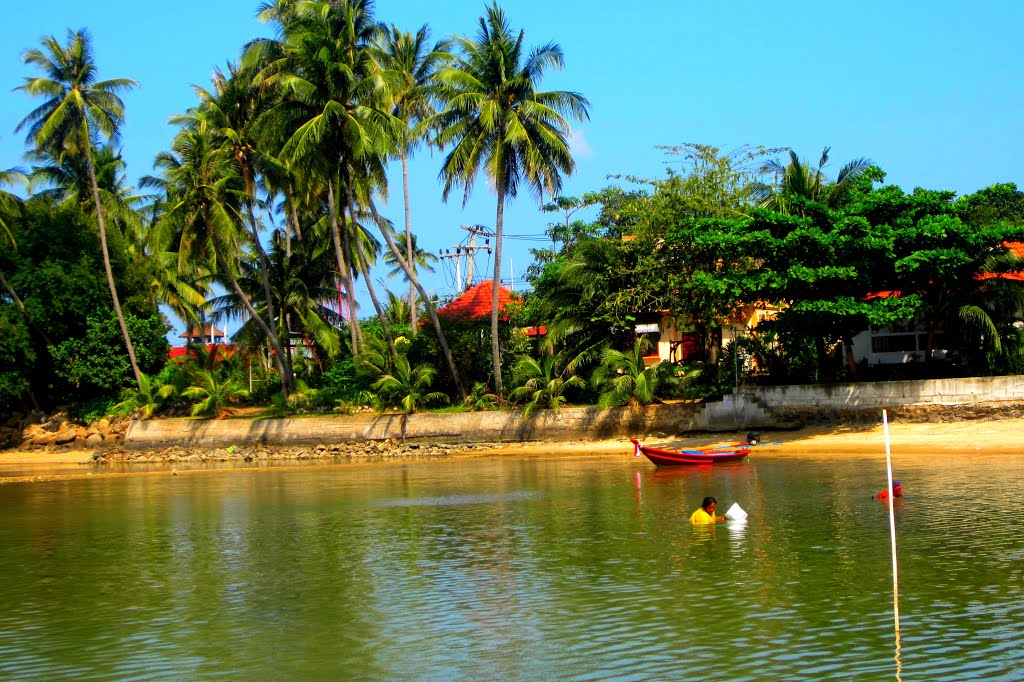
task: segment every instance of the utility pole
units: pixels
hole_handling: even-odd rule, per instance
[[[449,250],[439,250],[439,256],[441,260],[454,258],[456,267],[456,281],[459,286],[459,294],[472,286],[475,255],[478,250],[486,250],[490,255],[491,249],[489,238],[495,235],[484,226],[480,225],[465,226],[460,224],[460,228],[468,231],[470,235],[468,245],[454,245],[454,253]],[[463,285],[461,275],[461,258],[466,258],[466,278]],[[485,238],[483,246],[475,243],[478,236]]]

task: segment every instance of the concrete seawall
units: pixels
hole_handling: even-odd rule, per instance
[[[517,411],[399,415],[395,414],[264,419],[235,419],[221,420],[165,419],[133,422],[124,439],[125,448],[148,449],[172,446],[195,447],[220,447],[258,443],[277,445],[405,439],[424,442],[512,442],[536,440],[575,440],[662,436],[705,431],[722,432],[750,429],[793,428],[812,421],[841,422],[859,418],[877,420],[879,408],[918,407],[956,413],[957,406],[985,404],[991,406],[1024,404],[1024,376],[846,384],[746,387],[718,402],[651,405],[636,411],[628,408],[563,408],[558,415],[540,410],[528,419]]]
[[[624,408],[563,408],[557,415],[541,410],[528,419],[518,412],[425,413],[405,417],[396,414],[262,419],[199,420],[193,419],[162,419],[133,422],[125,437],[124,447],[136,449],[176,446],[193,447],[218,447],[256,443],[275,445],[401,439],[429,442],[512,442],[536,440],[564,440],[597,439],[658,434],[667,435],[699,431],[726,431],[745,428],[765,428],[779,424],[777,418],[753,402],[728,396],[725,401],[705,404],[679,403],[648,406],[639,410]]]

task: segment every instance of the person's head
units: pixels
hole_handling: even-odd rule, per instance
[[[701,506],[704,511],[710,514],[714,512],[716,507],[717,502],[715,498],[711,496],[708,496],[703,499]]]

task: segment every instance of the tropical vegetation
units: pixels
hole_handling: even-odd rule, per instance
[[[77,30],[25,50],[23,92],[34,98],[16,131],[26,134],[26,155],[0,172],[0,412],[69,407],[80,416],[118,414],[226,417],[249,405],[262,417],[306,411],[349,414],[358,410],[521,409],[529,418],[570,404],[632,407],[673,399],[712,400],[744,383],[818,382],[1001,373],[1024,372],[1024,248],[1024,195],[1012,183],[995,184],[969,195],[885,184],[885,173],[865,157],[847,162],[833,175],[827,146],[814,166],[793,149],[746,146],[729,151],[698,143],[664,147],[668,171],[660,177],[617,175],[611,185],[575,196],[562,196],[563,182],[574,170],[570,126],[589,119],[590,103],[580,92],[542,89],[544,77],[567,61],[557,42],[531,46],[497,3],[486,7],[474,35],[432,41],[427,25],[410,32],[379,20],[371,0],[275,0],[259,10],[276,37],[249,42],[173,118],[174,133],[135,188],[128,181],[120,147],[125,93],[139,84],[127,78],[101,79],[91,35]],[[420,247],[426,233],[409,200],[410,183],[436,182],[444,200],[457,191],[465,202],[482,176],[496,197],[491,303],[485,317],[452,317],[424,284],[437,259]],[[550,247],[535,250],[527,273],[533,289],[504,307],[498,306],[505,207],[524,185],[540,201]],[[864,364],[853,353],[858,334],[885,329],[920,334],[924,360],[892,370]],[[200,330],[237,322],[229,344],[208,345],[186,333],[186,348],[169,353],[170,314],[179,326]],[[424,146],[441,153],[438,179],[410,177],[408,159]],[[384,214],[390,163],[402,167],[402,218]],[[690,344],[660,361],[670,342],[650,330],[673,326]],[[373,310],[358,308],[364,292]]]

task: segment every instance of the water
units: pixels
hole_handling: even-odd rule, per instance
[[[1018,501],[1024,480],[1024,459],[1013,455],[925,456],[896,459],[906,495],[895,507],[899,550],[901,650],[895,661],[888,509],[870,497],[885,485],[884,461],[877,456],[759,455],[741,464],[660,470],[627,456],[479,459],[92,478],[0,485],[0,679],[221,679],[510,680],[1019,679],[1024,660],[1024,554]],[[723,510],[736,501],[751,515],[746,523],[694,528],[685,520],[705,494],[714,494]]]

